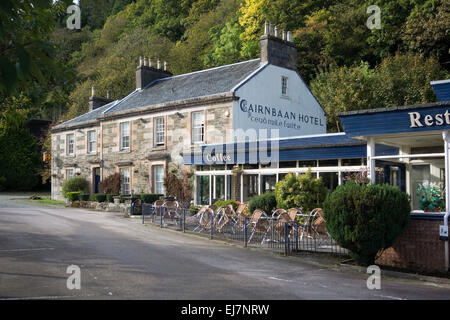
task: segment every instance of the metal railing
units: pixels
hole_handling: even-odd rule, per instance
[[[288,255],[304,252],[317,252],[344,255],[348,254],[347,250],[340,247],[327,232],[316,232],[303,223],[296,222],[282,222],[276,217],[269,217],[265,216],[253,221],[252,217],[228,215],[220,210],[210,211],[202,216],[189,209],[180,208],[172,209],[162,206],[156,206],[149,204],[142,204],[142,223],[156,225],[162,228],[167,228],[183,232],[188,232],[202,235],[211,239],[216,239],[239,243],[246,247],[260,248]]]

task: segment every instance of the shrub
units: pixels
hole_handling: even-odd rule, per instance
[[[114,201],[114,196],[116,195],[112,194],[106,194],[106,201],[109,203],[113,203]]]
[[[89,201],[90,197],[90,194],[88,193],[80,193],[79,198],[79,200],[85,201]]]
[[[327,229],[331,236],[340,246],[350,250],[352,258],[361,263],[371,264],[375,262],[377,253],[392,246],[395,240],[402,232],[409,220],[411,210],[409,196],[397,187],[386,185],[376,185],[360,184],[350,181],[340,186],[326,198],[323,206]]]
[[[218,208],[225,206],[232,205],[234,210],[236,210],[238,207],[238,203],[236,201],[232,200],[219,200],[214,203]]]
[[[77,192],[84,193],[88,192],[89,186],[89,184],[85,178],[81,177],[74,177],[69,179],[65,180],[62,186],[62,191],[63,195],[67,197],[67,193],[70,192]]]
[[[141,193],[140,198],[143,203],[153,203],[158,200],[163,195],[157,194],[142,194]]]
[[[92,195],[92,199],[97,202],[105,202],[106,200],[106,196],[105,194],[97,193]]]
[[[125,197],[131,197],[131,194],[121,194],[120,197],[120,203],[124,203]]]
[[[175,197],[180,202],[183,207],[189,207],[193,192],[193,182],[194,176],[192,171],[180,171],[177,167],[172,167],[164,179],[164,185],[167,195],[171,197]]]
[[[99,184],[99,191],[100,193],[109,194],[119,194],[120,191],[121,181],[120,173],[115,173],[102,180]]]
[[[77,191],[73,192],[68,192],[67,191],[66,196],[70,202],[72,202],[76,201],[80,199],[80,196],[81,192]]]
[[[201,206],[196,206],[192,205],[189,207],[188,214],[192,216],[193,216],[198,213],[199,209],[200,211]]]
[[[269,214],[277,207],[277,203],[276,199],[275,194],[274,192],[267,192],[261,195],[252,197],[249,202],[248,208],[249,208],[250,213],[253,213],[255,209],[260,209]]]
[[[315,208],[321,207],[324,200],[327,194],[327,190],[320,178],[318,179],[311,174],[311,169],[306,174],[302,174],[297,177],[295,174],[287,174],[284,179],[278,182],[275,187],[276,200],[279,208],[289,209],[290,208],[298,208],[302,207],[304,211],[308,213]]]

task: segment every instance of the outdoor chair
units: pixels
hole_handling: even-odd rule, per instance
[[[313,219],[311,228],[314,232],[314,234],[318,236],[322,235],[327,234],[326,226],[326,222],[323,216],[323,210],[320,208],[314,208],[312,212],[314,219]]]
[[[236,215],[238,216],[242,216],[245,209],[247,208],[248,204],[246,203],[240,203],[235,211]]]
[[[247,243],[250,243],[256,231],[260,232],[264,232],[263,238],[263,242],[267,234],[269,227],[268,229],[267,214],[262,210],[258,209],[253,212],[253,213],[249,223],[247,225],[247,230],[250,230],[250,236]]]
[[[215,223],[215,228],[217,232],[223,232],[223,228],[230,222],[234,221],[233,220],[234,211],[232,205],[227,205],[229,206],[224,206],[218,209],[216,215],[215,220],[217,220],[216,225]]]
[[[279,216],[280,215],[283,213],[287,213],[285,209],[277,209],[275,210],[274,210],[272,214],[272,218],[273,218],[277,219]]]
[[[213,210],[209,208],[205,208],[199,217],[198,226],[193,230],[194,232],[198,230],[198,232],[202,232],[204,230],[210,230],[211,226],[211,216],[214,215],[214,211]]]
[[[179,203],[176,201],[166,201],[163,205],[163,206],[166,210],[165,211],[164,217],[167,217],[173,220],[176,219],[178,219],[180,216],[178,212],[180,207]]]

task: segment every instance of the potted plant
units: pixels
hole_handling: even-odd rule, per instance
[[[418,188],[418,195],[421,197],[419,202],[420,204],[420,208],[426,212],[441,212],[445,207],[445,195],[439,186],[435,185],[431,185],[427,187],[421,184]]]

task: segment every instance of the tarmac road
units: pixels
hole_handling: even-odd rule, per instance
[[[13,200],[21,197],[8,194],[0,194],[0,299],[237,299],[394,299],[450,299],[450,285],[382,276],[381,290],[368,290],[366,284],[368,274],[339,269],[331,265],[317,264],[300,257],[283,257],[261,251],[243,248],[180,233],[142,225],[136,220],[123,218],[120,214],[99,212],[28,203],[23,200]],[[69,265],[79,266],[81,273],[81,290],[68,290],[66,283],[69,276],[66,272]]]

